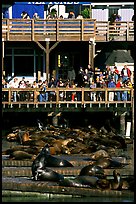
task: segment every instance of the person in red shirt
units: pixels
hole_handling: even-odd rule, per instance
[[[114,68],[114,72],[113,70],[114,78],[115,83],[117,83],[117,82],[119,78],[119,71],[115,65]]]
[[[124,67],[121,71],[122,78],[122,82],[129,80],[127,79],[131,77],[131,70],[126,66],[128,65],[124,65]]]
[[[122,77],[118,78],[118,80],[116,84],[116,88],[121,88],[122,86],[122,78],[120,78]],[[117,100],[120,101],[121,101],[121,91],[118,91],[117,94]]]

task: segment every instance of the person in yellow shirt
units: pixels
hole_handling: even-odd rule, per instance
[[[133,88],[133,85],[129,77],[128,80],[126,82],[126,88],[131,88],[129,89]],[[128,91],[128,100],[132,99],[131,98],[131,91]]]

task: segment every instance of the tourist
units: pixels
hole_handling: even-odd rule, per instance
[[[131,70],[126,66],[128,65],[124,65],[123,69],[121,71],[122,79],[122,83],[123,83],[128,80],[129,77],[130,79],[131,75]]]
[[[34,19],[39,19],[39,17],[38,13],[34,13],[33,16]]]
[[[21,14],[21,17],[24,19],[30,19],[30,18],[29,14],[25,11],[24,10]]]
[[[133,85],[129,77],[126,82],[126,88],[130,88],[131,90],[133,88]],[[128,100],[131,100],[131,91],[130,90],[128,91],[127,92],[128,96]]]
[[[19,83],[18,78],[15,77],[13,81],[14,82],[9,83],[10,88],[19,88]],[[17,102],[17,91],[13,91],[13,102]]]
[[[114,81],[114,78],[112,77],[108,84],[108,88],[116,88],[116,85]],[[109,91],[109,101],[114,101],[114,92]]]
[[[68,18],[75,19],[75,15],[73,11],[70,11],[68,17]]]
[[[123,78],[119,77],[116,84],[116,88],[121,88],[122,86],[122,79]],[[121,91],[118,91],[116,92],[117,96],[117,100],[120,101],[121,101]]]
[[[83,16],[80,14],[79,13],[76,19],[83,19]]]
[[[90,100],[92,101],[96,101],[96,92],[92,91],[90,93]],[[90,85],[90,89],[95,89],[96,88],[96,84],[94,80],[93,79]]]
[[[26,99],[26,92],[24,91],[20,91],[19,93],[20,101],[25,101]],[[26,88],[26,83],[24,79],[26,78],[23,77],[21,81],[19,83],[19,88],[23,89]]]
[[[117,66],[114,66],[114,72],[113,70],[114,78],[115,83],[117,83],[117,82],[119,78],[119,69],[118,71]]]

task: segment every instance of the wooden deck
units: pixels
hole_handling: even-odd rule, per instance
[[[134,41],[134,22],[130,21],[130,22],[123,21],[115,23],[112,25],[109,24],[109,21],[97,21],[94,19],[60,19],[53,19],[49,20],[45,19],[36,20],[32,19],[28,20],[29,19],[2,19],[2,37],[4,41],[90,41],[90,38],[95,40],[97,42],[103,42],[112,40],[119,41]]]
[[[126,88],[114,88],[98,88],[94,89],[86,88],[62,88],[58,87],[56,88],[49,88],[45,91],[47,92],[49,97],[48,101],[43,102],[39,102],[37,98],[37,91],[41,90],[37,88],[27,88],[23,89],[19,88],[2,88],[2,101],[3,111],[9,111],[9,112],[13,110],[18,112],[22,110],[30,112],[31,111],[33,112],[38,111],[47,112],[52,110],[59,111],[69,112],[70,111],[77,112],[83,110],[83,109],[88,112],[91,111],[96,111],[117,110],[123,109],[126,110],[133,110],[134,89]],[[129,91],[130,93],[130,99],[126,101],[118,101],[115,97],[114,101],[109,101],[109,92],[113,92],[116,93],[117,91],[122,93],[125,91]],[[100,93],[103,95],[103,99],[91,101],[90,96],[91,92],[96,94]],[[21,98],[18,98],[17,102],[13,101],[13,92],[18,92],[16,93],[20,96],[23,92],[25,95],[25,100],[21,100]],[[54,92],[55,94],[53,98],[49,96],[51,92]],[[73,93],[77,93],[73,102],[72,98]],[[62,98],[60,97],[60,93],[61,93],[63,92],[64,97]]]

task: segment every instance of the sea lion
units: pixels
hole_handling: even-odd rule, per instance
[[[108,168],[109,167],[111,162],[110,162],[109,158],[104,158],[102,157],[98,159],[95,163],[95,165],[105,169],[106,168]]]
[[[37,120],[38,130],[43,131],[44,129],[43,124],[38,118]]]
[[[76,180],[78,180],[84,185],[89,185],[91,187],[96,187],[97,181],[100,179],[98,177],[94,176],[82,175],[78,175],[76,178]]]
[[[18,135],[17,131],[16,133],[9,133],[6,138],[7,138],[8,141],[17,141]]]
[[[44,169],[46,167],[73,167],[73,165],[68,161],[63,159],[57,158],[51,155],[50,152],[49,146],[47,143],[42,149],[40,153],[39,153],[35,159],[32,164],[32,173],[34,177],[36,173],[36,172],[39,167]]]
[[[110,189],[113,190],[121,190],[122,188],[122,183],[120,174],[121,173],[117,172],[114,168],[113,175],[114,178],[110,180]]]
[[[79,174],[81,177],[81,175],[96,176],[100,178],[102,177],[103,179],[104,175],[104,171],[103,168],[99,167],[101,166],[97,166],[94,164],[90,165],[88,165],[82,168]]]
[[[91,159],[93,159],[97,160],[98,158],[105,157],[109,157],[109,156],[108,152],[102,149],[103,150],[99,150],[91,154]]]
[[[74,187],[87,188],[94,187],[94,185],[95,187],[94,182],[95,184],[98,178],[97,177],[95,178],[96,177],[91,178],[91,176],[77,176],[79,177],[71,178],[64,178],[64,180],[61,180],[59,183],[60,186]]]
[[[50,149],[48,144],[46,144],[42,151],[43,151],[45,159],[44,163],[45,161],[45,166],[52,167],[73,167],[73,165],[68,161],[64,159],[58,158],[55,157],[50,154]]]
[[[36,172],[36,173],[33,178],[35,180],[47,181],[51,181],[60,182],[64,180],[64,176],[63,175],[56,172],[48,168],[43,168],[43,167],[41,168],[39,167]]]
[[[22,151],[27,153],[30,154],[35,155],[33,154],[37,155],[39,152],[38,148],[34,146],[34,147],[27,146],[23,146],[19,145],[20,146],[14,146],[4,151],[3,154],[9,155],[13,155],[13,152],[18,151]]]
[[[14,151],[10,154],[9,158],[11,159],[18,160],[30,159],[34,159],[35,157],[35,155],[27,153],[28,152],[22,151]]]
[[[108,158],[110,162],[109,168],[122,168],[127,165],[129,164],[127,163],[122,163],[117,160],[112,158]]]
[[[105,190],[110,189],[110,181],[108,179],[104,178],[100,179],[99,178],[96,185],[99,190],[99,188]]]

